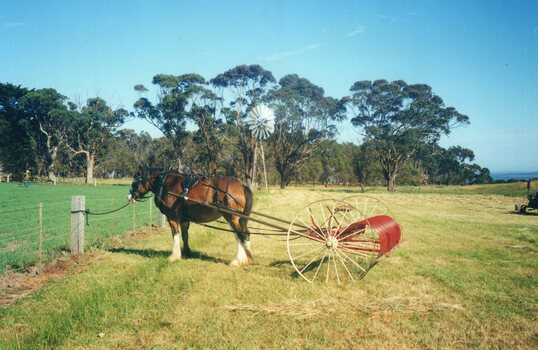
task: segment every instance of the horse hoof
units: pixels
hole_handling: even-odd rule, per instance
[[[229,266],[236,267],[244,266],[249,265],[250,265],[254,262],[252,260],[248,260],[240,261],[237,259],[235,259],[231,262],[230,262]]]
[[[175,262],[181,260],[181,256],[173,255],[172,255],[168,257],[168,260],[170,263]]]
[[[229,266],[234,267],[238,267],[242,265],[239,261],[240,260],[235,259],[234,260],[230,262]]]

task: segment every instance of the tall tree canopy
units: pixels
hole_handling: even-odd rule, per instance
[[[66,140],[69,127],[70,119],[69,113],[65,102],[67,98],[51,88],[47,88],[30,92],[21,98],[20,105],[25,115],[29,118],[29,122],[34,125],[29,130],[30,137],[34,140],[39,149],[38,154],[40,155],[47,170],[48,176],[51,181],[56,185],[57,179],[55,165],[59,150],[62,145]]]
[[[333,98],[324,96],[324,89],[313,84],[308,80],[293,74],[284,76],[279,82],[279,87],[271,92],[268,97],[271,105],[275,110],[276,117],[274,134],[270,139],[275,165],[280,177],[280,187],[284,188],[303,162],[313,156],[320,146],[334,137],[337,131],[335,123],[344,119],[346,110],[344,102]]]
[[[140,84],[133,86],[139,94],[132,114],[159,128],[165,137],[154,139],[146,132],[136,133],[131,130],[117,130],[129,115],[124,109],[113,110],[102,98],[89,99],[85,104],[74,104],[53,89],[28,89],[10,84],[0,84],[0,171],[20,175],[27,169],[37,176],[48,175],[50,179],[67,176],[86,176],[89,183],[95,176],[122,176],[130,173],[135,165],[150,167],[178,167],[183,170],[206,175],[222,174],[239,176],[252,188],[256,183],[256,148],[265,149],[268,180],[283,187],[290,183],[360,184],[364,186],[386,184],[389,190],[394,190],[396,182],[407,185],[426,184],[464,184],[492,182],[489,170],[473,163],[474,152],[458,145],[444,150],[438,143],[441,136],[449,134],[454,127],[468,124],[468,117],[449,107],[425,84],[408,85],[405,81],[359,81],[352,85],[350,95],[339,99],[326,96],[323,88],[296,74],[285,75],[277,83],[271,72],[258,65],[239,65],[216,76],[208,82],[196,73],[178,75],[156,74],[152,81],[157,90],[156,98],[147,98],[147,88]],[[249,128],[249,112],[262,103],[271,106],[275,115],[275,127],[271,137],[256,141]],[[361,145],[343,144],[334,141],[338,123],[348,112],[352,112],[352,122],[364,135]]]
[[[218,75],[211,80],[211,84],[218,90],[220,90],[221,97],[224,97],[224,90],[227,89],[233,97],[228,106],[222,109],[229,124],[235,127],[234,139],[230,139],[234,144],[241,154],[242,160],[241,169],[243,178],[250,187],[254,187],[255,157],[256,140],[251,134],[246,123],[246,119],[249,111],[263,101],[271,84],[277,82],[271,72],[258,65],[240,65]]]
[[[128,111],[121,109],[114,110],[102,99],[98,97],[88,99],[86,105],[79,110],[74,109],[78,107],[73,104],[70,105],[73,119],[69,133],[69,138],[66,143],[66,145],[73,155],[84,155],[86,163],[86,183],[92,183],[94,178],[94,172],[98,156],[104,149],[116,129],[124,123],[128,115]]]
[[[29,167],[34,167],[36,163],[35,143],[28,133],[29,128],[28,123],[29,123],[19,105],[21,98],[29,92],[29,90],[20,86],[7,83],[6,84],[0,83],[0,136],[0,165],[5,171],[19,174],[23,172]]]
[[[193,119],[193,115],[196,110],[200,99],[206,96],[211,92],[205,87],[206,81],[202,76],[197,74],[192,73],[177,76],[164,74],[158,74],[153,79],[153,84],[159,87],[158,102],[154,105],[147,97],[141,97],[134,105],[136,116],[145,120],[159,129],[171,142],[175,150],[179,169],[183,169],[182,159],[184,155],[188,133],[186,129],[188,120]],[[133,88],[137,91],[142,94],[148,91],[143,85],[138,84]]]
[[[198,151],[195,159],[192,159],[193,163],[199,165],[198,173],[203,173],[210,176],[215,176],[217,172],[218,162],[222,147],[222,138],[220,134],[224,131],[222,121],[217,117],[218,107],[222,100],[214,93],[206,89],[200,96],[200,103],[193,106],[191,116],[192,121],[195,123],[198,129],[194,132],[192,140]]]
[[[437,143],[442,135],[448,135],[455,126],[469,124],[469,118],[452,107],[445,107],[443,100],[432,92],[431,87],[425,84],[415,84],[409,85],[401,80],[390,82],[383,80],[374,81],[357,81],[351,88],[350,106],[354,115],[351,123],[361,129],[365,140],[376,149],[389,192],[395,189],[396,178],[399,172],[417,149],[423,145]]]

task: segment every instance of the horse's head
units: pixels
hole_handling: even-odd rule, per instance
[[[138,200],[143,198],[148,192],[153,190],[153,185],[156,179],[159,175],[159,171],[144,171],[141,169],[134,175],[134,179],[129,192],[128,199],[132,204]]]

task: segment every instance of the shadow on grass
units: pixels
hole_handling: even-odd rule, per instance
[[[279,268],[285,266],[293,266],[293,264],[288,260],[279,260],[273,262],[268,265],[271,267],[275,267]],[[321,258],[316,261],[311,263],[306,269],[302,271],[305,274],[316,268],[322,263]],[[295,270],[290,274],[291,277],[295,279],[302,278],[299,273]]]
[[[538,216],[538,210],[534,210],[530,211],[529,210],[528,208],[527,211],[524,213],[516,212],[514,211],[510,211],[506,212],[506,214],[511,215],[528,216]]]
[[[312,274],[308,275],[309,271],[310,272],[315,271],[316,276],[320,271],[320,265],[322,265],[325,259],[319,259],[312,262],[305,268],[303,268],[301,272],[310,278],[314,278]],[[377,265],[378,261],[375,261],[367,267],[361,272],[354,275],[357,280],[363,279],[370,269]],[[279,260],[273,262],[268,265],[271,267],[275,267],[290,266],[294,265],[288,260]],[[296,269],[290,275],[293,279],[302,278],[302,277]],[[325,267],[321,267],[321,270],[325,269]]]
[[[112,248],[107,251],[114,253],[121,253],[137,255],[148,258],[152,258],[167,257],[170,255],[170,251],[159,250],[147,249],[119,248]],[[210,256],[200,252],[195,251],[191,251],[190,255],[185,258],[190,259],[197,259],[203,261],[208,261],[216,263],[228,264],[230,262],[223,259]]]

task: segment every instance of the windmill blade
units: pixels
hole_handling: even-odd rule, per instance
[[[274,114],[272,110],[268,107],[262,104],[257,106],[252,109],[248,116],[247,124],[253,136],[260,140],[268,138],[274,131]]]

